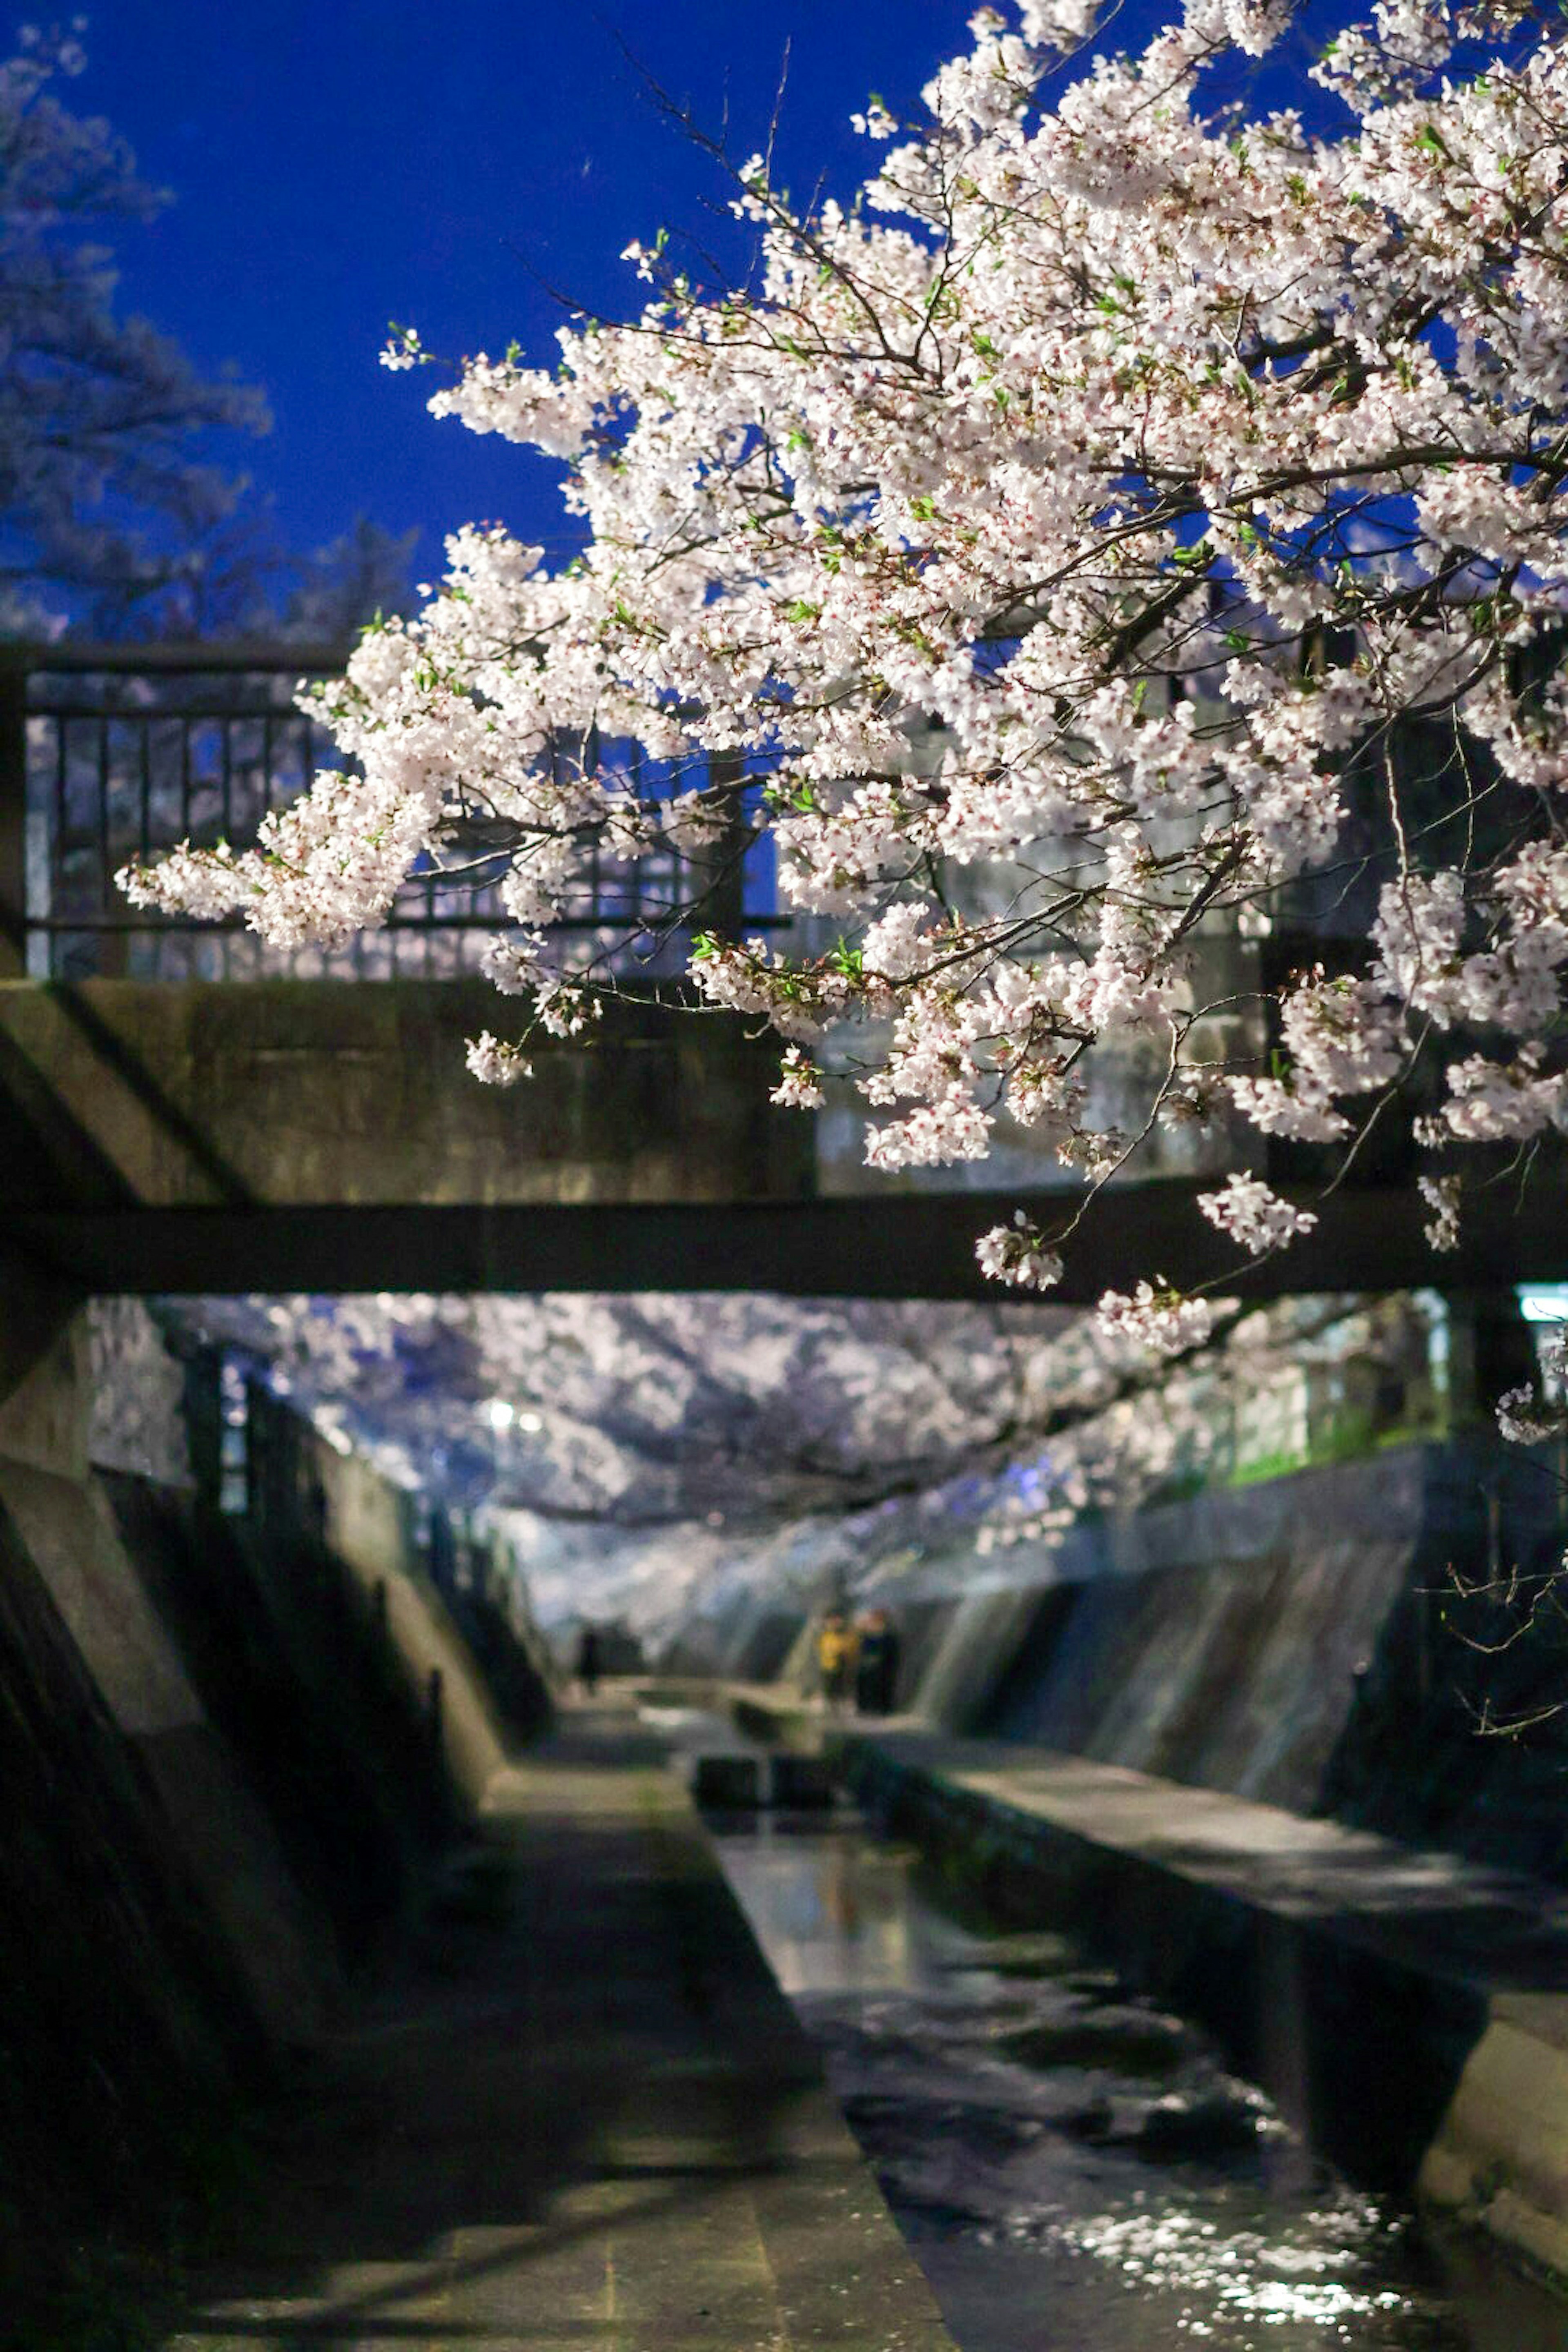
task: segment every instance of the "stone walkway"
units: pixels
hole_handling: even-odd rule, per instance
[[[242,2239],[205,2275],[166,2352],[409,2352],[492,2346],[535,2352],[952,2352],[932,2300],[825,2086],[814,2056],[730,1895],[683,1788],[631,1717],[579,1709],[539,1756],[500,1775],[488,1791],[477,1836],[456,1860],[406,1960],[275,2116]]]

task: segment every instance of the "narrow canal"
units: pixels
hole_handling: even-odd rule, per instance
[[[1089,1962],[1066,1921],[1020,1936],[956,1908],[951,1889],[912,1849],[880,1842],[851,1811],[826,1815],[720,1817],[711,1823],[725,1870],[779,1980],[823,2053],[832,2085],[937,2296],[961,2352],[1159,2352],[1188,2343],[1223,2352],[1568,2352],[1568,2305],[1467,2241],[1433,2235],[1410,2212],[1359,2191],[1313,2156],[1257,2089],[1228,2075],[1201,2034]]]

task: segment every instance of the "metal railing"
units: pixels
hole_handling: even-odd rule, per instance
[[[326,730],[293,704],[299,679],[341,677],[349,648],[245,643],[224,645],[0,646],[0,976],[72,979],[101,974],[161,979],[240,979],[267,976],[445,977],[477,970],[485,943],[510,924],[498,894],[507,861],[500,852],[457,881],[432,872],[413,877],[383,926],[340,950],[272,950],[237,918],[216,924],[132,907],[113,879],[131,857],[151,857],[182,841],[249,846],[267,812],[289,801],[321,770],[344,764]],[[665,976],[685,961],[679,911],[695,901],[716,929],[766,928],[778,920],[766,859],[740,845],[699,871],[668,850],[625,860],[594,851],[561,929],[602,937],[619,975]],[[597,767],[618,769],[639,797],[658,801],[678,784],[723,780],[713,761],[705,779],[643,761],[635,747],[591,740],[586,754]]]

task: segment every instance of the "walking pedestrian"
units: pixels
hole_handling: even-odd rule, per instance
[[[887,1611],[877,1607],[867,1613],[858,1629],[856,1675],[856,1701],[858,1713],[868,1716],[885,1716],[892,1712],[895,1701],[900,1657],[900,1639]]]
[[[600,1645],[597,1629],[591,1624],[585,1624],[581,1631],[577,1645],[575,1667],[576,1677],[584,1696],[590,1698],[595,1695],[600,1671]]]
[[[842,1608],[833,1607],[825,1613],[817,1638],[817,1657],[823,1693],[830,1707],[839,1707],[848,1699],[854,1684],[858,1643],[856,1633]]]

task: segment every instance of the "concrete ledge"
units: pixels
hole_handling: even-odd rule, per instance
[[[1535,1882],[1272,1808],[1047,1751],[950,1740],[918,1728],[895,1727],[871,1734],[843,1727],[827,1737],[861,1798],[971,1878],[998,1912],[1035,1922],[1068,1906],[1085,1940],[1212,2032],[1232,2064],[1264,2084],[1284,2112],[1352,2176],[1459,2212],[1531,2261],[1568,2276],[1568,1896]]]
[[[730,1712],[739,1729],[749,1736],[770,1741],[794,1752],[813,1755],[820,1752],[826,1718],[820,1708],[764,1687],[752,1689],[731,1685],[727,1701]]]
[[[1500,1994],[1489,2002],[1487,2027],[1470,2053],[1442,2125],[1422,2163],[1418,2187],[1427,2201],[1482,2228],[1560,2277],[1568,2280],[1568,2051],[1562,2043],[1568,1996]]]

